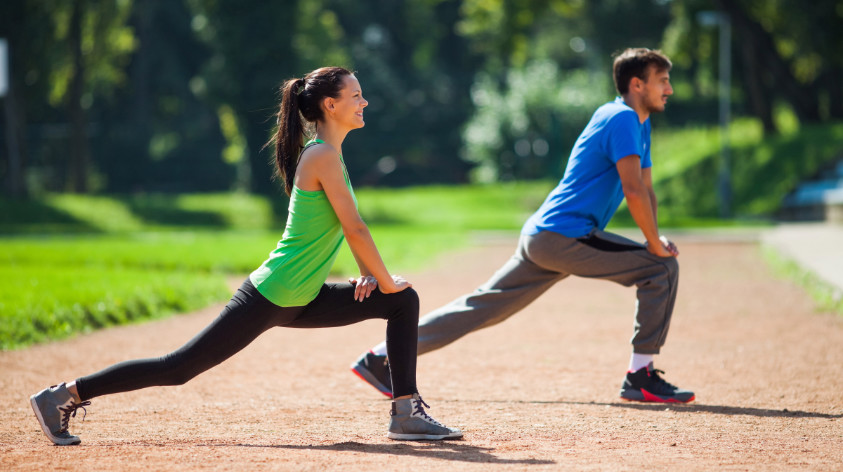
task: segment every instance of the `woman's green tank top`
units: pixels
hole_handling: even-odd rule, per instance
[[[329,274],[344,238],[339,220],[324,191],[306,191],[294,186],[290,198],[286,227],[281,240],[261,266],[250,274],[250,280],[262,295],[275,304],[281,306],[304,306],[316,297]],[[356,206],[357,201],[350,183],[343,159],[340,155],[345,180]],[[307,143],[305,149],[309,146],[323,141],[314,139]]]

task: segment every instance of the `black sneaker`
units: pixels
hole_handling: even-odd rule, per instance
[[[646,367],[642,368],[635,372],[628,372],[621,388],[620,395],[622,399],[633,401],[671,403],[686,403],[694,400],[695,396],[693,392],[688,390],[680,389],[661,378],[658,374],[664,374],[664,372],[653,368],[652,362]]]
[[[393,397],[391,385],[391,378],[388,361],[386,356],[376,355],[371,350],[362,355],[356,362],[351,365],[351,369],[355,374],[378,390],[381,393],[390,398]]]

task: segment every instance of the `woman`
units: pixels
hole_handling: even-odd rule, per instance
[[[358,81],[350,71],[335,66],[315,70],[303,78],[289,80],[282,86],[282,100],[278,115],[278,129],[273,139],[277,174],[283,181],[290,200],[286,229],[277,247],[270,256],[239,288],[217,319],[181,348],[163,357],[122,362],[90,375],[42,390],[29,399],[46,436],[57,445],[80,444],[80,439],[67,432],[69,420],[94,397],[153,386],[180,385],[237,353],[269,328],[276,326],[303,328],[342,326],[373,318],[387,319],[387,346],[395,399],[392,404],[388,438],[409,440],[457,438],[463,436],[459,430],[446,427],[427,415],[415,384],[418,312],[418,297],[411,284],[401,277],[389,274],[359,213],[343,160],[341,146],[348,132],[364,126],[363,111],[367,104]],[[341,284],[325,283],[344,236],[360,268],[360,277]],[[314,139],[304,145],[303,140],[306,131],[315,131]]]

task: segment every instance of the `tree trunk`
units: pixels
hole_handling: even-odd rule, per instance
[[[23,197],[28,195],[28,188],[25,177],[26,173],[26,166],[24,138],[23,130],[25,121],[22,114],[17,105],[16,87],[13,75],[11,72],[7,94],[3,99],[6,125],[5,130],[8,161],[6,194],[12,197]],[[12,69],[10,57],[10,70]]]
[[[825,74],[825,84],[827,88],[829,103],[829,119],[838,120],[843,119],[843,67],[833,64],[831,64]]]
[[[761,120],[765,134],[775,134],[777,130],[773,117],[770,97],[771,93],[769,86],[765,84],[761,72],[761,65],[759,64],[753,48],[748,41],[741,41],[741,51],[743,59],[742,69],[744,78],[745,85],[753,115]]]
[[[735,30],[753,51],[754,56],[775,87],[777,93],[790,103],[801,122],[815,122],[820,121],[819,107],[817,96],[795,78],[789,66],[777,51],[773,37],[763,27],[759,22],[749,17],[744,8],[736,2],[731,0],[716,0],[721,9],[729,15]]]
[[[151,50],[150,51],[152,10],[153,6],[148,2],[141,1],[134,4],[137,17],[137,35],[139,45],[135,55],[135,63],[133,76],[135,85],[135,120],[138,132],[143,137],[148,139],[149,126],[151,122],[149,67]]]
[[[89,152],[87,138],[87,122],[82,103],[82,96],[84,91],[85,75],[85,70],[82,52],[82,16],[85,9],[85,0],[74,0],[70,21],[69,38],[73,63],[73,74],[70,86],[68,102],[71,125],[71,138],[70,149],[71,161],[69,189],[80,194],[88,191],[88,180]]]

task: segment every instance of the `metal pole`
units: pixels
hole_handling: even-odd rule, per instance
[[[719,16],[719,43],[720,95],[719,108],[721,133],[721,159],[719,173],[720,216],[724,218],[732,217],[732,194],[729,128],[730,116],[731,86],[731,26],[729,16],[722,12]]]
[[[7,94],[9,86],[8,49],[8,44],[6,39],[0,38],[0,98],[4,97]]]
[[[23,179],[22,162],[20,147],[17,115],[15,107],[17,104],[15,95],[11,92],[9,51],[8,42],[4,39],[0,39],[0,98],[3,98],[3,106],[6,122],[4,131],[6,136],[8,157],[7,179],[5,193],[15,197],[22,196],[25,192],[25,183]]]
[[[719,29],[719,113],[721,146],[720,159],[717,180],[717,192],[720,218],[728,218],[732,216],[732,194],[730,148],[729,130],[731,91],[731,24],[729,16],[725,12],[713,11],[702,11],[697,14],[697,19],[701,24],[712,26],[717,25]]]

